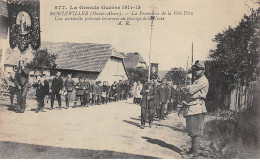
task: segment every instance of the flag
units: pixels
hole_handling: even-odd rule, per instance
[[[26,49],[28,49],[30,43],[33,50],[37,50],[40,46],[41,41],[40,40],[40,0],[8,0],[7,3],[8,12],[9,24],[9,31],[10,35],[9,40],[10,46],[12,49],[18,46],[18,49],[22,52],[20,53],[24,53]]]

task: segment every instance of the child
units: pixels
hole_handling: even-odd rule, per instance
[[[43,80],[41,77],[38,81],[39,82],[34,83],[33,86],[34,87],[36,88],[36,95],[38,106],[36,111],[34,112],[38,113],[38,112],[43,110],[44,106],[45,90],[46,89],[44,85]]]

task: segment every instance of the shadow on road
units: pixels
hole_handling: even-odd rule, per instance
[[[136,127],[140,127],[140,124],[132,121],[127,120],[123,120],[123,122],[136,126]]]
[[[162,147],[164,147],[174,151],[178,153],[180,153],[182,150],[175,146],[170,144],[168,144],[161,140],[157,139],[155,139],[147,137],[142,137],[142,138],[147,140],[147,142],[154,144],[156,144]]]
[[[181,132],[186,133],[188,132],[184,129],[181,129],[171,126],[161,124],[153,123],[154,125],[159,126],[171,128],[172,130]]]
[[[104,150],[95,150],[83,149],[65,148],[48,146],[38,145],[20,143],[14,142],[4,141],[0,141],[0,159],[28,159],[26,158],[33,159],[86,159],[155,159],[155,157],[139,155],[119,152]]]
[[[17,106],[16,108],[17,104],[12,105],[8,104],[0,104],[0,107],[6,107],[8,111],[10,111],[17,112],[18,110]]]

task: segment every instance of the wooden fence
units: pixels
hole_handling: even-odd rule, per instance
[[[254,82],[250,82],[248,86],[232,85],[230,88],[230,92],[225,98],[225,105],[229,105],[230,109],[236,111],[240,109],[251,108],[255,108],[259,106],[259,89],[260,91],[259,84],[260,86],[259,82],[255,81]]]

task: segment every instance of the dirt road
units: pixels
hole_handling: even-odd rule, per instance
[[[7,107],[8,101],[1,101],[0,122],[0,141],[9,141],[30,144],[48,146],[52,146],[61,148],[82,149],[104,151],[104,150],[122,153],[160,158],[181,158],[180,149],[186,148],[186,144],[190,141],[184,130],[185,128],[184,119],[179,117],[174,113],[170,114],[166,120],[160,122],[155,120],[151,129],[148,126],[144,129],[140,129],[140,106],[133,104],[131,98],[127,101],[122,101],[115,103],[110,103],[106,105],[101,105],[82,108],[81,107],[58,110],[51,110],[45,109],[46,112],[34,113],[37,103],[33,100],[27,100],[27,108],[24,114],[16,113]],[[60,153],[60,158],[68,158],[68,156],[62,156],[62,151],[55,150]],[[115,158],[128,158],[128,156],[117,156],[112,156]]]

